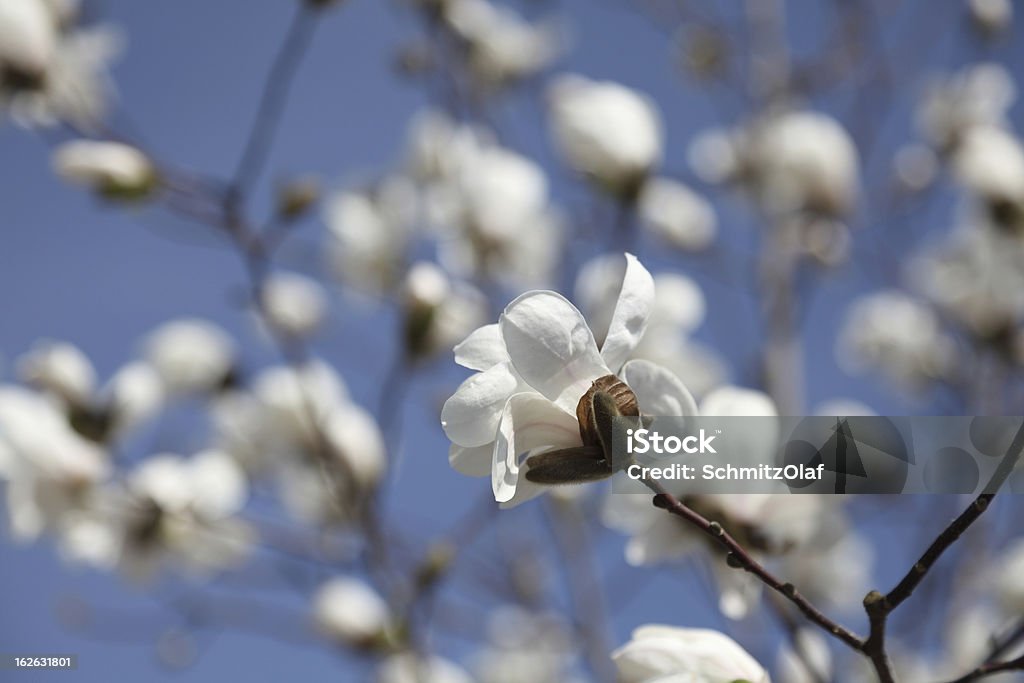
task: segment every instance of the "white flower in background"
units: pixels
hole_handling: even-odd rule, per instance
[[[473,683],[472,677],[456,664],[440,657],[432,656],[422,656],[410,652],[391,656],[383,661],[377,672],[376,683]]]
[[[862,612],[862,597],[870,590],[875,566],[875,553],[872,543],[854,530],[839,505],[822,505],[813,536],[799,547],[798,551],[786,554],[780,558],[780,573],[800,589],[801,593],[814,603],[853,613]],[[801,494],[797,498],[816,497],[809,494]]]
[[[347,577],[335,577],[321,586],[313,598],[313,617],[318,629],[330,638],[358,647],[369,647],[384,636],[391,627],[391,620],[388,606],[378,593],[361,580]]]
[[[895,177],[902,187],[912,192],[920,191],[929,186],[935,179],[939,171],[939,161],[934,151],[929,147],[923,144],[908,144],[900,148],[894,156],[893,167]]]
[[[71,429],[65,416],[54,403],[34,392],[14,386],[0,386],[0,449],[5,455],[0,477],[7,482],[6,496],[12,533],[16,538],[34,539],[45,530],[58,529],[68,517],[74,515],[88,504],[96,487],[108,478],[110,470],[107,454],[95,444],[83,438]]]
[[[980,225],[963,224],[951,233],[945,242],[926,250],[910,263],[909,274],[914,287],[974,334],[984,339],[999,339],[1011,332],[1024,314],[1024,241],[982,221]],[[930,322],[925,331],[933,330],[934,325]]]
[[[571,627],[556,613],[535,613],[518,606],[504,606],[492,613],[488,620],[488,644],[474,659],[473,669],[478,683],[520,683],[525,680],[534,683],[570,683],[576,680],[570,674],[574,657],[573,633]]]
[[[1005,127],[1008,110],[1016,98],[1016,88],[1013,77],[1004,66],[993,63],[979,63],[965,68],[932,84],[917,111],[918,126],[926,137],[942,152],[953,151],[967,132],[974,127]]]
[[[443,349],[451,348],[455,343],[464,338],[484,321],[487,308],[486,300],[482,293],[467,284],[451,281],[443,270],[430,262],[417,262],[409,269],[403,286],[403,304],[405,312],[405,340],[407,354],[414,359],[429,358]]]
[[[96,373],[88,357],[79,349],[70,343],[49,340],[37,342],[32,349],[17,360],[18,374],[23,381],[37,388],[51,393],[67,403],[81,405],[87,403],[92,396],[97,382]]]
[[[682,380],[691,393],[698,397],[723,382],[726,375],[725,361],[714,350],[691,338],[704,321],[707,302],[698,284],[684,275],[673,273],[660,273],[654,276],[655,297],[647,328],[630,357],[649,360],[666,368]],[[598,341],[603,340],[614,312],[625,267],[623,260],[615,255],[603,255],[590,260],[580,269],[574,289],[576,299],[590,324]]]
[[[1012,25],[1013,19],[1013,5],[1010,0],[969,0],[969,7],[972,19],[978,27],[985,33],[991,35],[999,34]]]
[[[900,291],[890,290],[868,295],[854,302],[849,309],[838,339],[837,350],[840,364],[850,372],[859,372],[871,366],[900,383],[917,386],[926,381],[944,376],[950,369],[955,349],[952,341],[943,331],[939,320],[932,309],[922,302]]]
[[[1018,138],[1006,130],[992,126],[975,126],[965,133],[953,156],[952,163],[958,180],[969,190],[981,198],[990,208],[990,215],[997,222],[1024,231],[1024,148]]]
[[[145,357],[161,377],[169,392],[178,393],[206,392],[216,390],[230,378],[235,360],[235,345],[227,333],[213,323],[198,319],[182,319],[163,324],[150,334],[145,343]]]
[[[547,281],[557,262],[562,221],[560,213],[550,204],[547,179],[542,169],[531,160],[497,144],[483,132],[464,125],[458,125],[442,114],[426,111],[413,120],[409,153],[411,170],[419,182],[425,220],[437,232],[439,260],[451,273],[467,279],[495,281],[517,287],[527,284],[535,285]]]
[[[15,77],[28,82],[42,79],[57,49],[58,37],[58,27],[52,14],[43,0],[0,0],[0,71],[5,72],[4,81]]]
[[[701,250],[711,245],[717,230],[717,222],[713,208],[708,201],[682,183],[666,178],[658,177],[645,183],[640,195],[638,209],[643,225],[656,235],[671,245],[687,251]]]
[[[163,404],[164,395],[162,382],[154,370],[144,362],[128,363],[116,372],[105,385],[98,389],[95,370],[86,355],[70,343],[57,341],[41,341],[17,360],[18,373],[24,382],[56,398],[65,412],[68,423],[78,434],[98,443],[106,443],[154,415]]]
[[[76,10],[72,3],[50,2],[43,0],[1,0],[0,10],[0,113],[5,113],[18,123],[27,126],[52,126],[63,120],[85,129],[93,128],[103,117],[112,88],[107,73],[109,64],[120,50],[121,38],[117,32],[107,27],[81,28],[75,26]]]
[[[367,189],[347,189],[336,192],[326,202],[324,219],[330,234],[329,255],[333,270],[341,280],[358,291],[373,294],[387,293],[396,285],[403,271],[407,252],[412,239],[411,222],[415,214],[417,201],[415,189],[408,179],[392,175]]]
[[[497,502],[517,504],[542,493],[548,485],[531,480],[530,466],[522,454],[542,455],[548,449],[580,448],[590,425],[579,423],[578,414],[588,415],[587,399],[600,387],[615,392],[618,409],[654,415],[694,415],[696,406],[685,386],[668,371],[648,361],[636,360],[625,363],[642,337],[655,296],[653,279],[634,256],[626,255],[628,264],[614,314],[600,349],[583,315],[567,299],[552,291],[532,291],[520,296],[507,306],[496,325],[481,327],[455,348],[456,362],[479,372],[465,381],[443,407],[442,425],[453,444],[449,461],[457,470],[475,477],[491,473],[493,491]]]
[[[313,334],[321,325],[325,317],[327,308],[327,297],[319,283],[312,279],[298,274],[281,272],[274,274],[267,279],[262,294],[262,309],[266,320],[274,330],[287,336],[302,338]]]
[[[992,572],[996,595],[1001,608],[1010,613],[1017,614],[1024,610],[1024,539],[1018,538],[1007,546],[999,557]]]
[[[83,140],[76,140],[62,144],[53,154],[52,161],[55,171],[67,181],[90,189],[108,198],[137,199],[149,195],[158,180],[156,170],[149,158],[135,147],[118,142]]]
[[[808,210],[831,216],[842,215],[852,210],[858,191],[858,153],[852,139],[838,121],[820,112],[798,111],[784,114],[757,125],[751,130],[753,149],[748,151],[756,178],[756,193],[763,206],[781,211]]]
[[[328,364],[315,360],[300,368],[276,367],[263,371],[253,382],[253,401],[236,394],[220,404],[217,421],[221,441],[230,445],[233,454],[251,470],[273,469],[286,508],[300,520],[323,522],[343,521],[354,512],[383,475],[387,465],[384,441],[376,422],[368,412],[351,401],[342,380]]]
[[[949,620],[944,639],[944,650],[940,668],[949,674],[945,677],[959,675],[965,671],[973,670],[979,663],[990,659],[993,644],[1000,633],[1005,630],[1006,615],[1000,615],[997,610],[986,604],[974,604],[958,610],[957,618]],[[996,675],[986,678],[995,683],[1011,683],[1019,677],[1011,672],[1003,675]],[[1019,643],[1002,654],[1001,658],[1009,660],[1024,654],[1024,649]]]
[[[768,674],[741,646],[724,634],[714,630],[681,628],[657,625],[646,625],[634,630],[631,640],[611,654],[619,672],[619,683],[667,683],[677,681],[691,683],[734,683],[741,681],[752,683],[771,683]]]
[[[107,526],[106,534],[117,541],[109,544],[118,554],[99,564],[115,564],[128,577],[134,580],[150,579],[164,566],[180,567],[202,576],[234,566],[246,556],[253,540],[253,531],[234,516],[245,504],[248,494],[248,485],[244,474],[230,456],[210,449],[188,458],[170,454],[158,454],[147,459],[129,474],[123,486],[108,491],[102,505],[95,512],[96,521]],[[101,534],[97,528],[82,538],[70,539],[87,542]],[[72,549],[72,554],[96,557],[86,549]]]
[[[633,197],[649,174],[661,161],[664,143],[661,118],[653,101],[646,96],[616,83],[604,81],[593,81],[577,75],[563,75],[555,80],[548,92],[552,131],[556,145],[570,166],[616,196],[627,198]]]
[[[777,667],[780,679],[788,683],[815,683],[832,678],[832,659],[828,644],[825,639],[819,632],[804,627],[796,630],[793,636],[793,643],[783,647],[778,656]]]
[[[492,4],[486,0],[452,0],[444,4],[444,18],[453,31],[464,41],[468,49],[468,63],[477,82],[483,89],[496,89],[538,73],[548,66],[560,53],[560,34],[553,26],[533,26],[505,6]]]

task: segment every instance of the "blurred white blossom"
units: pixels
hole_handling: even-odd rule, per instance
[[[315,280],[298,274],[279,272],[269,277],[265,283],[262,293],[262,309],[266,322],[276,331],[287,336],[299,338],[309,336],[319,328],[327,313],[327,297],[321,286]]]
[[[386,658],[377,671],[376,683],[473,683],[472,677],[459,666],[448,660],[434,656],[422,656],[412,653],[403,653]]]
[[[671,179],[658,177],[648,181],[641,192],[638,208],[642,223],[653,233],[671,245],[687,251],[696,251],[706,248],[714,239],[717,229],[717,222],[714,211],[710,203],[687,186]]]
[[[198,319],[182,319],[165,323],[151,333],[145,343],[145,357],[159,374],[169,391],[173,393],[186,393],[205,392],[215,390],[229,380],[235,361],[235,345],[227,333],[213,323]]]
[[[850,306],[840,333],[837,349],[839,362],[850,371],[858,372],[869,367],[877,369],[898,383],[916,387],[927,381],[945,376],[950,370],[955,350],[953,342],[943,331],[938,317],[926,304],[898,290],[887,290],[868,295],[856,301]]]
[[[574,654],[573,634],[570,626],[556,613],[535,613],[518,606],[505,606],[493,612],[488,621],[488,644],[475,658],[473,669],[478,683],[519,683],[524,680],[533,683],[571,683],[577,680],[570,675]]]
[[[1016,87],[1012,76],[1003,65],[992,63],[981,63],[965,67],[956,73],[934,81],[917,109],[918,125],[926,137],[942,152],[953,151],[968,131],[976,127],[1005,127],[1007,111],[1016,99]]]
[[[137,148],[118,142],[77,140],[62,144],[53,154],[53,164],[57,173],[67,181],[83,186],[109,198],[136,199],[147,196],[157,181],[157,173],[151,161]]]
[[[391,627],[391,619],[387,604],[370,586],[357,579],[346,577],[336,577],[323,584],[318,590],[313,600],[314,620],[317,626],[326,636],[357,647],[370,647],[383,638]]]
[[[663,134],[661,117],[652,99],[620,84],[606,81],[592,81],[577,74],[559,76],[550,87],[548,94],[552,130],[556,146],[572,168],[590,179],[603,189],[623,198],[632,198],[652,170],[660,163],[663,153]]]

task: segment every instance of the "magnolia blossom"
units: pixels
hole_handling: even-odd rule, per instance
[[[403,303],[405,310],[405,341],[408,353],[414,358],[430,357],[444,348],[449,348],[483,322],[486,314],[486,299],[478,290],[466,284],[451,281],[442,269],[431,263],[419,262],[411,267],[406,277],[403,289]]]
[[[793,111],[772,115],[735,130],[715,130],[702,133],[692,144],[689,156],[697,174],[710,182],[731,182],[740,184],[765,209],[774,213],[806,211],[827,216],[840,216],[850,211],[858,194],[858,154],[852,139],[838,121],[820,112]]]
[[[444,17],[448,25],[465,43],[468,49],[468,63],[477,82],[483,89],[494,89],[540,72],[559,55],[561,35],[553,26],[532,26],[504,5],[496,5],[486,0],[452,0],[444,4]]]
[[[817,631],[813,631],[806,627],[801,627],[793,635],[793,645],[784,647],[779,654],[777,665],[780,678],[787,683],[814,683],[831,678],[832,666],[832,658],[825,637]]]
[[[921,253],[910,263],[909,274],[914,287],[974,334],[984,339],[999,340],[1006,336],[1012,336],[1012,331],[1024,315],[1024,242],[1017,235],[1009,234],[984,220],[974,223],[965,223],[952,232],[945,241]],[[929,324],[924,330],[933,332],[934,326]]]
[[[698,683],[735,683],[742,680],[751,683],[771,683],[768,674],[747,652],[728,636],[714,630],[680,628],[658,625],[645,625],[635,630],[630,641],[611,654],[618,669],[620,683],[667,683],[671,681]]]
[[[1024,539],[1019,538],[1006,547],[999,558],[993,571],[996,593],[999,599],[1000,606],[1005,610],[1012,613],[1019,613],[1024,607]]]
[[[713,208],[709,202],[685,185],[667,178],[654,178],[645,183],[639,199],[639,214],[645,226],[652,232],[673,246],[689,251],[702,250],[713,241],[717,228],[717,223]]]
[[[653,101],[646,96],[616,83],[590,80],[578,75],[564,75],[555,80],[549,91],[549,103],[553,135],[557,146],[569,165],[615,195],[630,196],[637,191],[646,177],[661,160],[663,152],[663,135],[661,118]]]
[[[245,557],[252,542],[253,532],[234,516],[245,504],[249,484],[231,456],[211,449],[187,458],[171,454],[158,454],[147,459],[129,474],[123,485],[111,487],[69,538],[71,554],[103,566],[116,566],[132,580],[149,580],[164,566],[179,567],[203,575],[233,566]],[[110,557],[102,557],[88,544],[99,543],[111,551]]]
[[[940,323],[933,311],[921,302],[901,292],[894,290],[875,293],[854,302],[847,314],[838,342],[837,353],[840,361],[848,370],[856,372],[870,366],[876,367],[897,381],[915,386],[926,380],[943,376],[948,372],[954,351],[953,342],[942,330]]]
[[[647,329],[630,356],[648,360],[666,368],[682,380],[689,390],[698,397],[723,382],[726,374],[725,362],[716,351],[695,340],[692,336],[703,323],[706,312],[706,302],[702,291],[697,283],[684,275],[673,273],[660,273],[654,276],[655,297]],[[625,266],[622,259],[614,255],[604,255],[588,261],[580,270],[574,289],[575,297],[594,331],[597,340],[603,340],[615,310]]]
[[[86,187],[110,198],[139,198],[149,194],[157,180],[156,170],[150,160],[137,148],[118,142],[77,140],[62,144],[53,154],[53,165],[57,173],[67,181]]]
[[[1010,0],[969,0],[969,7],[972,18],[977,26],[987,34],[994,35],[1000,33],[1013,24],[1013,5]]]
[[[966,67],[958,72],[933,83],[918,109],[917,114],[918,125],[926,137],[939,149],[946,152],[953,151],[968,131],[975,127],[1004,127],[1008,110],[1016,98],[1016,88],[1013,78],[1003,65],[992,63],[981,63]]]
[[[412,238],[411,223],[416,211],[416,191],[408,179],[393,175],[365,189],[346,189],[336,192],[326,201],[324,219],[330,232],[329,257],[334,270],[342,281],[359,291],[372,294],[381,294],[393,288],[400,279],[408,247]]]
[[[112,89],[106,72],[112,59],[120,51],[121,37],[108,27],[77,28],[74,4],[44,0],[1,0],[0,5],[0,73],[5,74],[0,87],[0,113],[6,113],[18,123],[27,126],[51,126],[64,119],[82,128],[92,128],[102,119]]]
[[[995,221],[1019,231],[1024,231],[1024,148],[1018,138],[1006,130],[992,126],[975,126],[965,133],[953,157],[953,167],[961,183],[988,204],[990,214]]]
[[[36,343],[32,350],[20,357],[17,363],[18,373],[24,382],[49,392],[70,404],[85,404],[93,394],[97,381],[96,373],[87,356],[75,346],[66,342],[42,341]]]
[[[316,625],[325,635],[343,642],[359,646],[371,646],[374,640],[382,638],[390,627],[390,614],[386,603],[376,592],[362,581],[346,577],[336,577],[323,584],[314,597],[313,611]]]
[[[46,530],[59,530],[66,520],[89,505],[96,487],[106,480],[111,470],[107,455],[98,445],[85,439],[71,428],[66,417],[53,402],[34,392],[19,387],[0,385],[0,450],[3,454],[0,478],[7,481],[6,497],[12,533],[16,538],[33,539]]]
[[[376,683],[473,683],[472,677],[456,664],[440,657],[428,656],[424,657],[413,653],[404,653],[389,657],[382,663],[377,672]]]
[[[520,607],[506,606],[495,611],[488,620],[488,646],[476,656],[473,668],[478,683],[519,683],[523,681],[534,683],[570,683],[577,680],[569,674],[573,658],[573,645],[572,630],[559,615],[552,613],[534,613]]]
[[[654,299],[654,280],[633,255],[626,255],[628,264],[615,311],[600,349],[583,315],[566,299],[553,291],[531,291],[509,303],[496,325],[481,327],[455,348],[456,363],[478,371],[461,385],[442,408],[442,426],[453,443],[449,462],[459,471],[472,476],[491,475],[494,498],[501,503],[517,504],[542,493],[547,486],[529,480],[529,465],[522,455],[583,445],[577,414],[578,405],[597,380],[614,374],[635,394],[638,410],[646,414],[694,416],[696,408],[692,396],[678,379],[662,367],[641,359],[625,363],[643,335]]]
[[[447,269],[461,277],[519,285],[543,283],[548,280],[556,263],[562,221],[559,211],[550,205],[548,182],[543,170],[531,160],[497,144],[486,133],[465,125],[457,125],[441,113],[427,112],[414,118],[410,143],[410,166],[419,184],[426,221],[438,235],[439,260]]]
[[[315,281],[307,277],[293,273],[276,273],[267,280],[263,291],[261,306],[266,321],[273,330],[290,337],[305,337],[316,331],[321,325],[326,314],[327,298],[321,286]]]
[[[205,392],[214,390],[229,380],[233,369],[235,353],[234,341],[223,330],[212,323],[198,319],[182,319],[163,324],[150,334],[145,343],[145,357],[159,374],[170,392],[179,393]]]
[[[288,511],[300,520],[323,523],[345,521],[353,515],[382,476],[387,465],[384,440],[374,419],[366,410],[352,402],[343,381],[331,367],[321,361],[312,361],[300,367],[273,367],[263,371],[253,380],[251,390],[237,389],[217,397],[214,406],[214,419],[218,443],[255,476],[269,473],[281,488],[282,501]]]

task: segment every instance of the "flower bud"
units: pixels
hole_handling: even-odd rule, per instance
[[[158,182],[156,170],[150,160],[138,149],[121,143],[104,141],[78,140],[63,144],[53,154],[53,164],[57,174],[69,182],[89,188],[107,199],[118,200],[139,200],[148,197]]]
[[[389,627],[390,617],[386,603],[374,590],[360,580],[344,577],[337,577],[324,584],[315,595],[313,608],[316,625],[326,635],[349,645],[361,648],[372,648],[377,641],[383,637]]]

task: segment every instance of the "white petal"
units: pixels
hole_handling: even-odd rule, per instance
[[[575,418],[544,397],[531,393],[520,393],[512,396],[504,407],[493,452],[492,487],[496,500],[503,503],[511,500],[515,495],[520,471],[518,456],[533,449],[548,446],[561,448],[581,445],[578,423]]]
[[[638,344],[646,328],[655,298],[654,279],[634,255],[626,253],[627,266],[618,300],[601,351],[606,365],[614,370],[621,367]]]
[[[637,396],[638,405],[642,414],[653,416],[677,416],[692,417],[698,414],[695,400],[687,389],[677,377],[665,368],[647,360],[632,360],[622,367],[621,377]]]
[[[464,447],[453,443],[449,448],[449,463],[457,471],[467,476],[480,477],[490,476],[492,468],[492,459],[494,447],[493,443],[489,442],[480,446],[472,447]]]
[[[520,296],[506,308],[499,322],[501,333],[514,368],[527,384],[568,411],[574,411],[579,399],[589,388],[593,380],[610,373],[597,348],[593,335],[581,313],[564,297],[552,291],[532,291]]]
[[[492,442],[501,416],[502,408],[519,383],[506,363],[469,377],[445,403],[441,413],[441,422],[445,432],[451,441],[463,446],[472,447]]]
[[[480,371],[485,371],[497,364],[508,361],[508,355],[498,324],[491,324],[479,328],[473,332],[463,341],[454,347],[455,363],[467,368]]]

